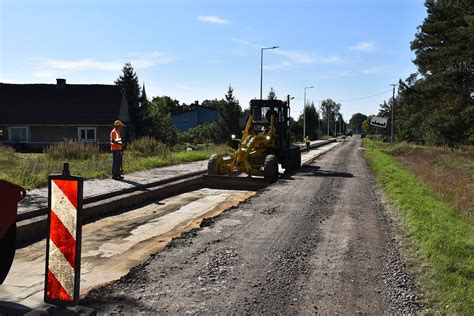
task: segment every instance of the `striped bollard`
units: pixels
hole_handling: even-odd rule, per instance
[[[68,163],[64,163],[64,167],[61,175],[50,175],[48,179],[48,204],[49,212],[48,219],[49,237],[47,240],[45,281],[44,302],[58,306],[74,306],[78,304],[80,292],[80,264],[81,254],[82,220],[83,178],[70,175]]]

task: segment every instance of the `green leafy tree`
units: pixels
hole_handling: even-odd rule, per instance
[[[185,105],[180,105],[179,101],[175,99],[173,99],[168,96],[162,96],[160,97],[154,97],[152,101],[155,107],[159,108],[159,109],[165,113],[172,114],[180,113],[186,111],[189,107]]]
[[[363,114],[359,113],[355,113],[357,114],[353,114],[353,115],[349,121],[350,128],[353,133],[361,133],[362,129],[362,125],[363,123],[367,118],[367,116]]]
[[[177,135],[177,130],[173,125],[171,119],[171,114],[168,110],[167,104],[163,100],[172,100],[168,98],[156,97],[148,104],[146,113],[144,119],[143,132],[147,135],[152,136],[168,146],[172,146],[176,143]]]
[[[319,116],[317,112],[316,108],[313,102],[311,104],[305,107],[305,112],[306,130],[306,134],[310,139],[314,140],[318,138],[319,138],[318,127],[318,122]],[[303,120],[303,115],[301,115],[300,119]]]
[[[331,99],[327,99],[321,102],[322,122],[321,120],[322,133],[326,132],[329,135],[335,135],[335,122],[337,118],[338,113],[339,113],[341,108],[341,104],[336,102]]]

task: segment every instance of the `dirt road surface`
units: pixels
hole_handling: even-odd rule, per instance
[[[243,313],[293,314],[332,313],[352,314],[359,313],[415,313],[421,308],[413,291],[414,281],[405,271],[390,231],[390,222],[384,214],[373,180],[361,155],[360,138],[354,138],[289,176],[285,177],[240,205],[225,212],[219,217],[204,223],[202,228],[175,240],[162,251],[152,256],[143,264],[136,267],[118,281],[90,292],[81,304],[95,307],[100,312],[152,312],[176,314]]]

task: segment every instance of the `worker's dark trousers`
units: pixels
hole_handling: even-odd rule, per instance
[[[112,172],[112,176],[114,177],[118,177],[121,175],[120,173],[122,162],[122,155],[121,151],[117,150],[113,151],[112,150],[113,157]]]

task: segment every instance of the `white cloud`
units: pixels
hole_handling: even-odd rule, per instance
[[[377,66],[374,66],[361,70],[360,73],[368,75],[384,73],[385,72],[388,70],[388,66],[386,65],[381,65]]]
[[[371,53],[375,51],[376,49],[376,43],[373,41],[362,41],[364,42],[359,42],[354,45],[349,47],[350,52],[351,51],[354,51],[366,53]]]
[[[288,61],[282,61],[282,62],[274,64],[265,64],[263,67],[263,69],[268,70],[272,70],[274,71],[286,69],[285,70],[291,69],[292,63]]]
[[[337,73],[337,76],[342,77],[353,77],[354,75],[355,74],[351,71],[344,71]]]
[[[253,43],[252,43],[248,41],[236,38],[220,38],[224,40],[229,40],[233,42],[239,43],[244,45],[256,48],[260,48],[263,46]]]
[[[198,21],[210,23],[215,24],[230,24],[230,21],[223,19],[217,16],[198,16],[197,19]]]
[[[90,58],[71,60],[67,60],[47,58],[30,58],[30,62],[35,70],[34,75],[40,78],[49,78],[57,76],[58,72],[87,70],[106,71],[120,71],[126,62],[130,62],[135,69],[145,69],[150,68],[158,64],[168,63],[172,61],[173,57],[160,52],[136,53],[129,53],[130,57],[119,60],[105,61],[101,61]]]
[[[343,59],[336,55],[332,55],[324,56],[310,53],[302,51],[288,50],[281,50],[277,49],[271,51],[271,53],[285,57],[289,60],[294,63],[301,64],[311,64],[315,63],[322,64],[338,64],[343,63]]]
[[[300,51],[276,49],[271,51],[272,54],[279,55],[285,57],[291,61],[295,63],[310,64],[315,62],[315,57],[312,55],[308,53]]]

